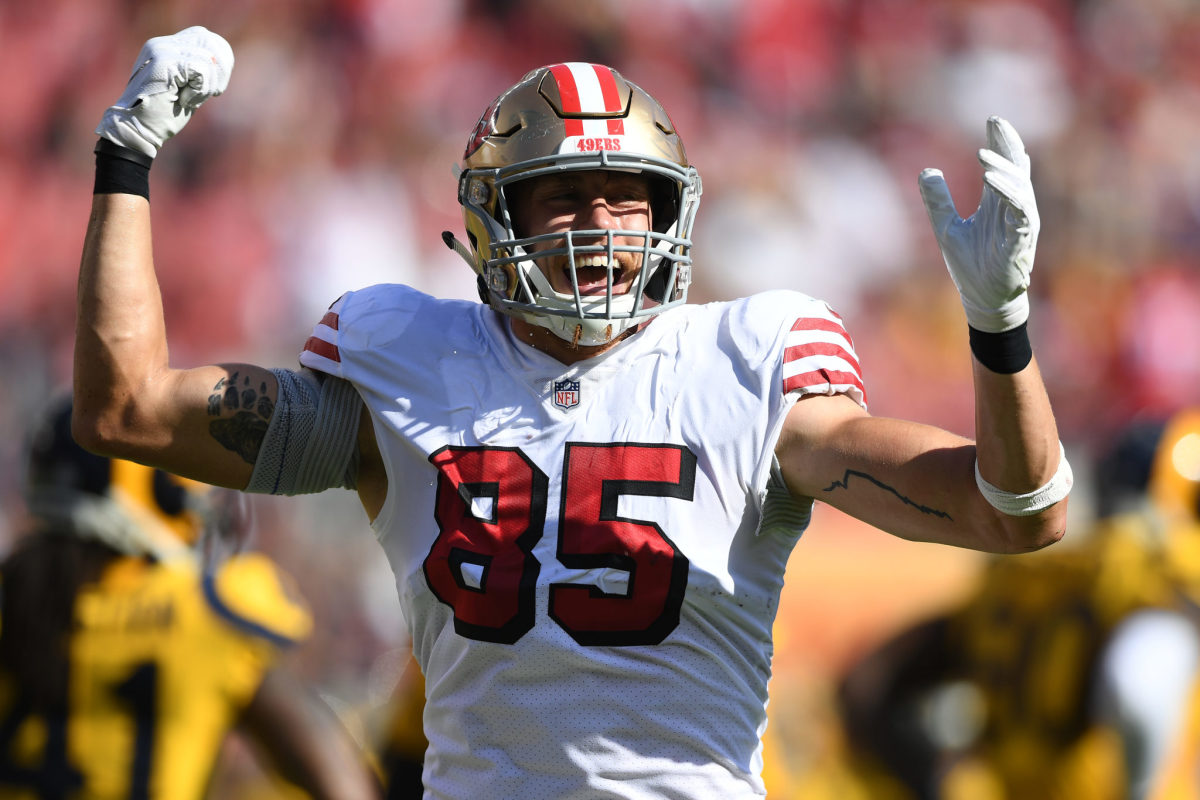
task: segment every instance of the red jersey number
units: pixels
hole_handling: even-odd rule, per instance
[[[455,610],[455,631],[471,639],[510,644],[516,641],[534,625],[534,592],[540,565],[530,552],[543,533],[548,478],[516,449],[445,447],[429,458],[439,470],[435,516],[440,532],[422,566],[432,593]]]
[[[631,495],[693,499],[697,457],[683,446],[626,444],[601,445],[569,443],[564,458],[557,558],[571,569],[617,568],[629,574],[625,592],[608,594],[595,585],[559,583],[550,587],[549,614],[574,640],[585,645],[627,646],[659,643],[677,627],[690,564],[657,523],[618,516],[619,497]],[[468,638],[501,643],[515,643],[534,623],[534,589],[540,566],[531,552],[545,525],[547,478],[520,450],[482,447],[465,448],[445,447],[429,458],[440,471],[435,514],[441,531],[424,563],[424,573],[435,596],[455,610],[455,631]]]

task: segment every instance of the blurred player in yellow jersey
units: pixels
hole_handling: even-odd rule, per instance
[[[205,523],[201,511],[207,488],[131,462],[105,459],[85,452],[70,437],[70,408],[61,408],[35,433],[30,456],[27,497],[32,526],[0,568],[3,603],[0,620],[0,797],[16,800],[203,799],[221,745],[230,729],[241,727],[269,755],[271,766],[314,797],[353,800],[378,797],[377,788],[355,746],[334,716],[276,664],[283,649],[308,635],[311,616],[272,562],[258,554],[241,554],[203,569],[193,549]]]
[[[1155,663],[1148,666],[1148,685],[1160,688],[1164,664],[1173,664],[1176,671],[1190,670],[1190,686],[1184,703],[1178,690],[1160,690],[1159,704],[1165,707],[1164,715],[1178,722],[1163,735],[1155,751],[1161,753],[1147,781],[1149,800],[1200,800],[1200,407],[1178,413],[1168,422],[1155,456],[1149,493],[1164,551],[1165,569],[1178,593],[1179,610],[1174,621],[1169,618],[1141,620],[1136,631],[1160,630],[1172,638],[1159,637]],[[1145,642],[1145,635],[1126,648],[1137,652]]]
[[[847,724],[856,747],[886,763],[923,800],[1196,800],[1200,755],[1200,695],[1194,685],[1200,664],[1195,608],[1200,594],[1200,505],[1200,411],[1186,411],[1169,420],[1134,424],[1097,467],[1097,524],[1069,547],[988,562],[976,590],[963,605],[905,631],[860,661],[843,685]]]

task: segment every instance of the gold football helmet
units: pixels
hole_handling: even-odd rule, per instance
[[[30,513],[43,532],[65,534],[102,541],[122,553],[166,558],[184,555],[200,539],[211,517],[211,486],[129,461],[105,458],[86,451],[76,443],[71,433],[71,408],[68,401],[56,407],[35,432],[30,445],[26,483],[26,502]]]
[[[1200,600],[1200,409],[1186,409],[1175,414],[1168,421],[1161,436],[1152,465],[1148,490],[1149,498],[1164,536],[1165,561],[1171,574],[1193,601]]]
[[[1200,409],[1189,409],[1173,415],[1163,430],[1152,467],[1149,492],[1156,508],[1169,522],[1200,522]]]
[[[562,339],[584,345],[602,344],[649,317],[685,302],[691,277],[691,231],[701,192],[699,174],[688,162],[682,142],[665,110],[653,97],[608,66],[583,63],[565,63],[536,68],[502,94],[485,110],[468,142],[458,188],[470,251],[446,231],[444,241],[463,256],[479,276],[480,297],[498,311],[549,329]],[[546,174],[599,169],[641,173],[652,181],[652,231],[583,230],[524,239],[514,228],[508,191],[514,183]],[[557,240],[556,249],[539,251],[538,257],[565,256],[569,261],[573,292],[558,293],[525,249],[536,242]],[[575,274],[575,258],[586,253],[608,255],[607,290],[602,294],[582,295]],[[630,293],[613,294],[615,251],[641,253],[643,266]],[[616,244],[615,236],[636,244]]]

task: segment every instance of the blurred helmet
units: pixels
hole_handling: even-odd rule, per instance
[[[1200,409],[1187,409],[1172,416],[1164,428],[1152,467],[1148,489],[1149,499],[1163,534],[1166,563],[1171,574],[1193,601],[1200,600]]]
[[[701,183],[665,110],[653,97],[608,66],[584,63],[564,63],[536,68],[502,94],[483,113],[466,146],[458,191],[471,252],[445,234],[447,242],[465,257],[479,276],[481,298],[495,309],[550,330],[563,339],[585,345],[602,344],[657,313],[685,302],[691,278],[691,231],[701,192]],[[523,238],[513,225],[510,189],[513,183],[548,174],[601,169],[641,173],[651,181],[653,231],[623,232],[590,230]],[[608,286],[604,294],[580,295],[574,268],[577,255],[599,253],[609,255]],[[537,242],[556,242],[555,249],[539,251],[539,257],[565,256],[570,264],[574,292],[557,293],[525,248]],[[614,294],[613,252],[641,253],[643,268],[628,294]],[[635,244],[615,244],[614,234]]]
[[[105,458],[86,451],[76,443],[71,433],[71,409],[69,401],[56,406],[35,432],[30,444],[25,498],[30,513],[44,532],[66,534],[100,541],[125,554],[164,558],[181,555],[198,542],[207,524],[211,486],[129,461]]]
[[[1190,409],[1178,413],[1169,420],[1163,430],[1152,467],[1149,488],[1150,499],[1158,512],[1170,523],[1195,523],[1200,520],[1200,409]]]

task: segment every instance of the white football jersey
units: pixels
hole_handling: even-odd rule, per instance
[[[842,321],[823,303],[794,292],[772,292],[733,302],[686,306],[663,313],[642,330],[603,355],[568,366],[516,340],[506,318],[477,303],[437,299],[393,284],[346,294],[333,305],[304,348],[301,364],[352,381],[370,411],[389,482],[388,496],[372,526],[389,557],[426,687],[426,796],[453,798],[741,798],[764,794],[760,773],[774,622],[787,559],[812,510],[781,492],[772,452],[786,413],[802,393],[847,394],[864,403],[861,372]]]

